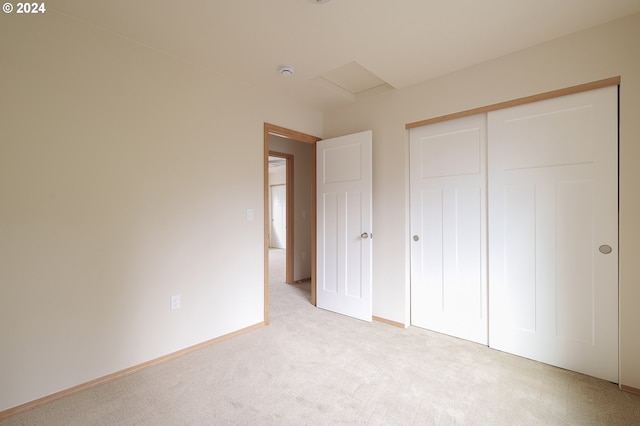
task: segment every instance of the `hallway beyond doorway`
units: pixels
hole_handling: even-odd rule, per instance
[[[270,295],[269,299],[271,302],[275,302],[277,298],[277,287],[284,286],[294,287],[302,294],[309,303],[311,303],[311,280],[309,279],[299,282],[291,284],[286,283],[285,278],[285,268],[286,264],[285,259],[287,250],[283,249],[270,248],[269,251],[269,283]]]

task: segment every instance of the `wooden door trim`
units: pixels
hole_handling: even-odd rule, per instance
[[[267,123],[264,124],[265,130],[265,136],[271,134],[289,139],[292,139],[296,141],[314,144],[322,139],[311,135],[310,135],[292,130],[279,126]]]
[[[272,134],[293,140],[313,145],[311,170],[312,168],[312,218],[311,277],[311,290],[312,304],[316,306],[316,210],[316,161],[315,163],[316,155],[315,144],[322,139],[320,138],[269,123],[264,123],[263,130],[263,149],[264,155],[263,187],[264,209],[264,323],[269,325],[269,243],[268,239],[269,233],[269,213],[268,209],[269,199],[268,159],[269,155],[269,134]]]
[[[568,95],[620,84],[622,78],[618,76],[552,91],[502,102],[454,113],[410,123],[405,125],[405,129],[409,129],[419,127],[463,117],[484,113],[516,106]]]

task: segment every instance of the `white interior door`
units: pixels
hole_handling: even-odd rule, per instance
[[[286,249],[286,207],[287,203],[286,198],[286,185],[272,185],[270,193],[271,219],[271,235],[270,242],[272,248]]]
[[[317,266],[316,286],[318,307],[367,321],[372,321],[372,131],[320,141],[316,144],[317,176]]]
[[[490,343],[491,347],[614,382],[618,382],[618,234],[617,125],[617,87],[610,87],[492,112],[488,116],[489,148],[489,221]]]
[[[411,232],[411,324],[487,345],[486,218],[486,116],[483,114],[411,129],[410,142]]]

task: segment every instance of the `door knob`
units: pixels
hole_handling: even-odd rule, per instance
[[[608,254],[612,252],[612,247],[608,245],[602,245],[599,247],[599,251],[603,254]]]
[[[419,237],[418,235],[414,235],[413,238],[414,241],[419,241]]]
[[[369,237],[368,233],[364,232],[366,233],[362,233],[361,236],[362,239],[367,239]]]

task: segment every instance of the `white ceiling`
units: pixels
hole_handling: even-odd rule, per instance
[[[288,98],[320,110],[351,102],[369,93],[399,89],[546,41],[640,11],[640,0],[332,0],[324,4],[301,0],[49,0],[47,7],[186,61],[233,76],[259,91]],[[282,64],[295,67],[295,75],[285,78],[278,73]]]

